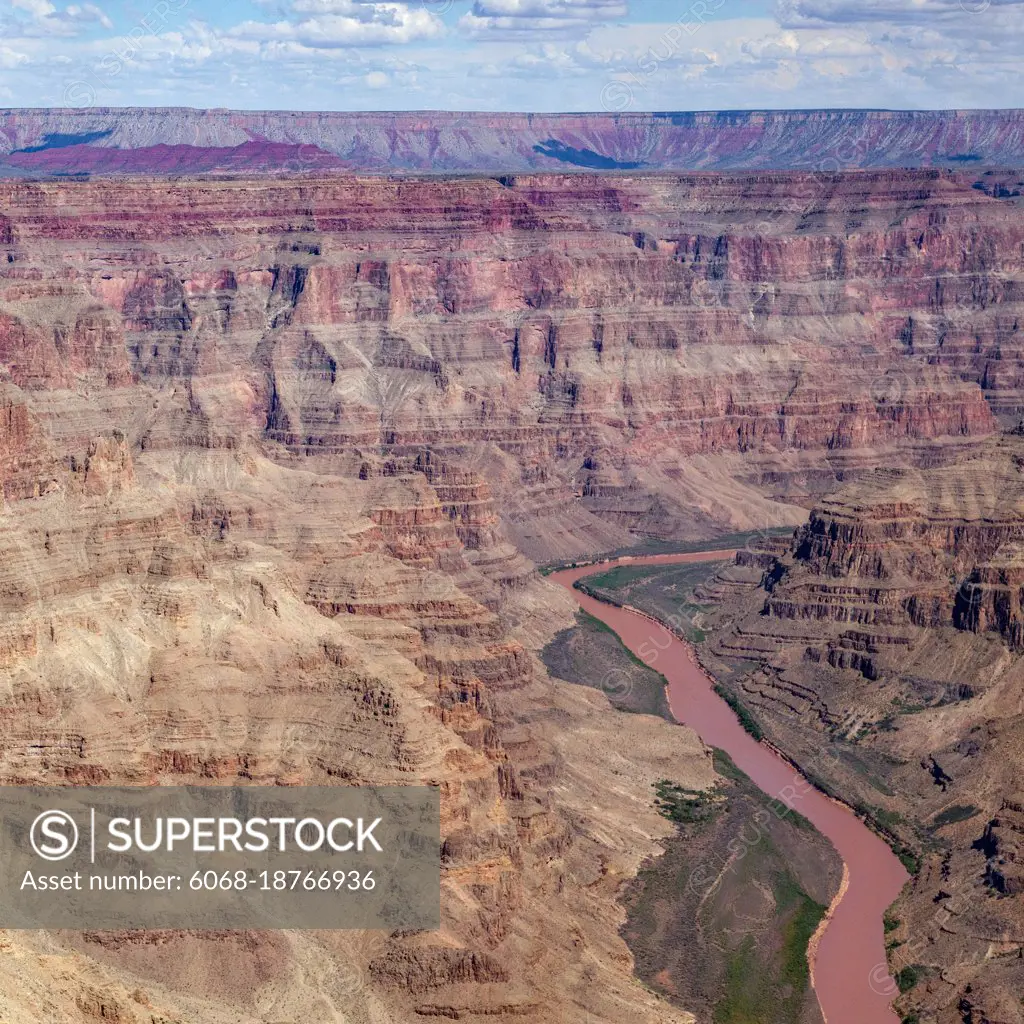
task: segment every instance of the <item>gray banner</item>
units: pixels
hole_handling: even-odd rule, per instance
[[[0,787],[0,928],[121,929],[437,929],[440,925],[440,814],[438,790],[425,787],[228,787],[68,788]]]

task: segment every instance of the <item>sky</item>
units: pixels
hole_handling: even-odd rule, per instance
[[[171,106],[316,110],[646,111],[840,107],[909,108],[1024,107],[1024,0],[385,0],[81,0],[0,0],[0,106]]]

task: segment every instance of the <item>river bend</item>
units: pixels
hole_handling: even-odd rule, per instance
[[[843,889],[833,902],[827,921],[812,943],[811,966],[814,988],[827,1024],[900,1024],[889,1003],[897,990],[885,966],[883,915],[909,878],[903,866],[884,841],[873,832],[848,808],[830,799],[809,784],[786,760],[745,732],[729,706],[714,692],[712,681],[697,662],[693,650],[662,625],[639,613],[600,602],[573,588],[575,580],[608,569],[609,563],[559,571],[550,578],[567,588],[584,610],[609,625],[635,654],[667,677],[670,709],[677,720],[693,728],[707,745],[721,748],[767,794],[800,811],[834,846],[845,864]],[[733,550],[619,559],[619,564],[652,565],[705,561],[732,557]]]

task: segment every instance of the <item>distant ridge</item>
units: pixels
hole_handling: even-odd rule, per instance
[[[623,171],[818,170],[826,172],[860,168],[1024,166],[1024,111],[1019,109],[942,111],[836,110],[528,114],[431,111],[380,112],[233,111],[224,109],[95,107],[79,109],[24,108],[0,110],[0,175],[135,174],[310,171],[389,173],[440,172]]]

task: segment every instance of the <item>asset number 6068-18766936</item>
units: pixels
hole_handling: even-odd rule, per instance
[[[279,870],[272,871],[264,870],[255,874],[241,870],[218,872],[213,870],[197,871],[189,878],[190,889],[212,891],[244,890],[254,888],[264,891],[371,891],[376,887],[376,881],[372,872],[347,871]]]

